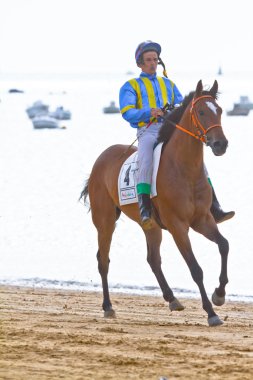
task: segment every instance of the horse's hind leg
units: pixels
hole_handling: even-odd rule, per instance
[[[102,279],[103,297],[103,302],[102,306],[104,311],[104,316],[108,318],[115,317],[115,313],[112,307],[109,294],[108,280],[109,262],[109,254],[112,237],[115,228],[115,224],[120,212],[114,204],[109,196],[107,196],[96,200],[91,206],[92,216],[93,222],[97,229],[98,235],[98,253],[97,251],[98,269]]]
[[[161,263],[160,246],[162,239],[162,232],[160,228],[152,228],[154,229],[144,231],[146,236],[147,246],[147,260],[152,270],[155,275],[163,294],[165,301],[169,302],[169,307],[171,311],[179,311],[184,309],[184,307],[177,299],[174,295],[172,290],[169,286],[166,280],[161,267]]]
[[[221,235],[215,223],[211,218],[206,220],[202,223],[198,222],[198,224],[193,226],[195,230],[203,235],[210,240],[216,243],[218,246],[221,257],[221,270],[219,278],[219,287],[215,289],[214,294],[213,292],[212,299],[213,303],[217,306],[222,306],[225,302],[225,288],[228,282],[227,269],[227,263],[229,248],[229,244],[227,240]]]

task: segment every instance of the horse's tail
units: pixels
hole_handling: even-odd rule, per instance
[[[88,178],[85,183],[84,189],[82,191],[80,195],[79,200],[80,202],[83,198],[83,202],[85,205],[89,205],[88,204],[87,198],[89,194],[88,188],[89,182],[89,178]],[[90,212],[90,207],[89,210]]]

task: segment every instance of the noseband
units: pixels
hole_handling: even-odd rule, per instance
[[[196,110],[194,107],[196,103],[202,99],[207,98],[212,99],[214,98],[210,95],[204,95],[192,100],[192,103],[190,111],[192,124],[194,125],[197,131],[197,135],[191,132],[177,124],[175,124],[175,127],[188,134],[197,139],[202,141],[205,144],[207,144],[207,133],[212,129],[217,127],[221,127],[221,125],[220,124],[216,124],[209,126],[206,130],[203,126],[199,120],[197,114]]]

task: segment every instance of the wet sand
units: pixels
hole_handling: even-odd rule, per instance
[[[171,312],[161,297],[155,297],[119,294],[112,293],[111,299],[118,318],[112,319],[104,319],[102,309],[102,294],[98,292],[86,292],[24,288],[20,287],[0,286],[0,378],[5,380],[30,379],[50,380],[54,379],[83,380],[107,380],[150,379],[158,380],[163,377],[170,380],[175,379],[194,380],[210,379],[253,380],[253,303],[227,302],[223,307],[214,309],[225,323],[218,327],[208,327],[205,313],[202,309],[201,300],[189,299],[179,299],[187,309],[180,312]]]

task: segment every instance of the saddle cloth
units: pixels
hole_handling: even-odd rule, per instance
[[[120,205],[125,205],[138,202],[138,198],[136,186],[137,185],[138,163],[138,150],[131,155],[131,156],[126,159],[121,168],[118,179],[118,189],[119,199]],[[161,154],[162,142],[155,147],[153,155],[153,167],[151,189],[151,197],[157,196],[156,184],[156,180]]]

